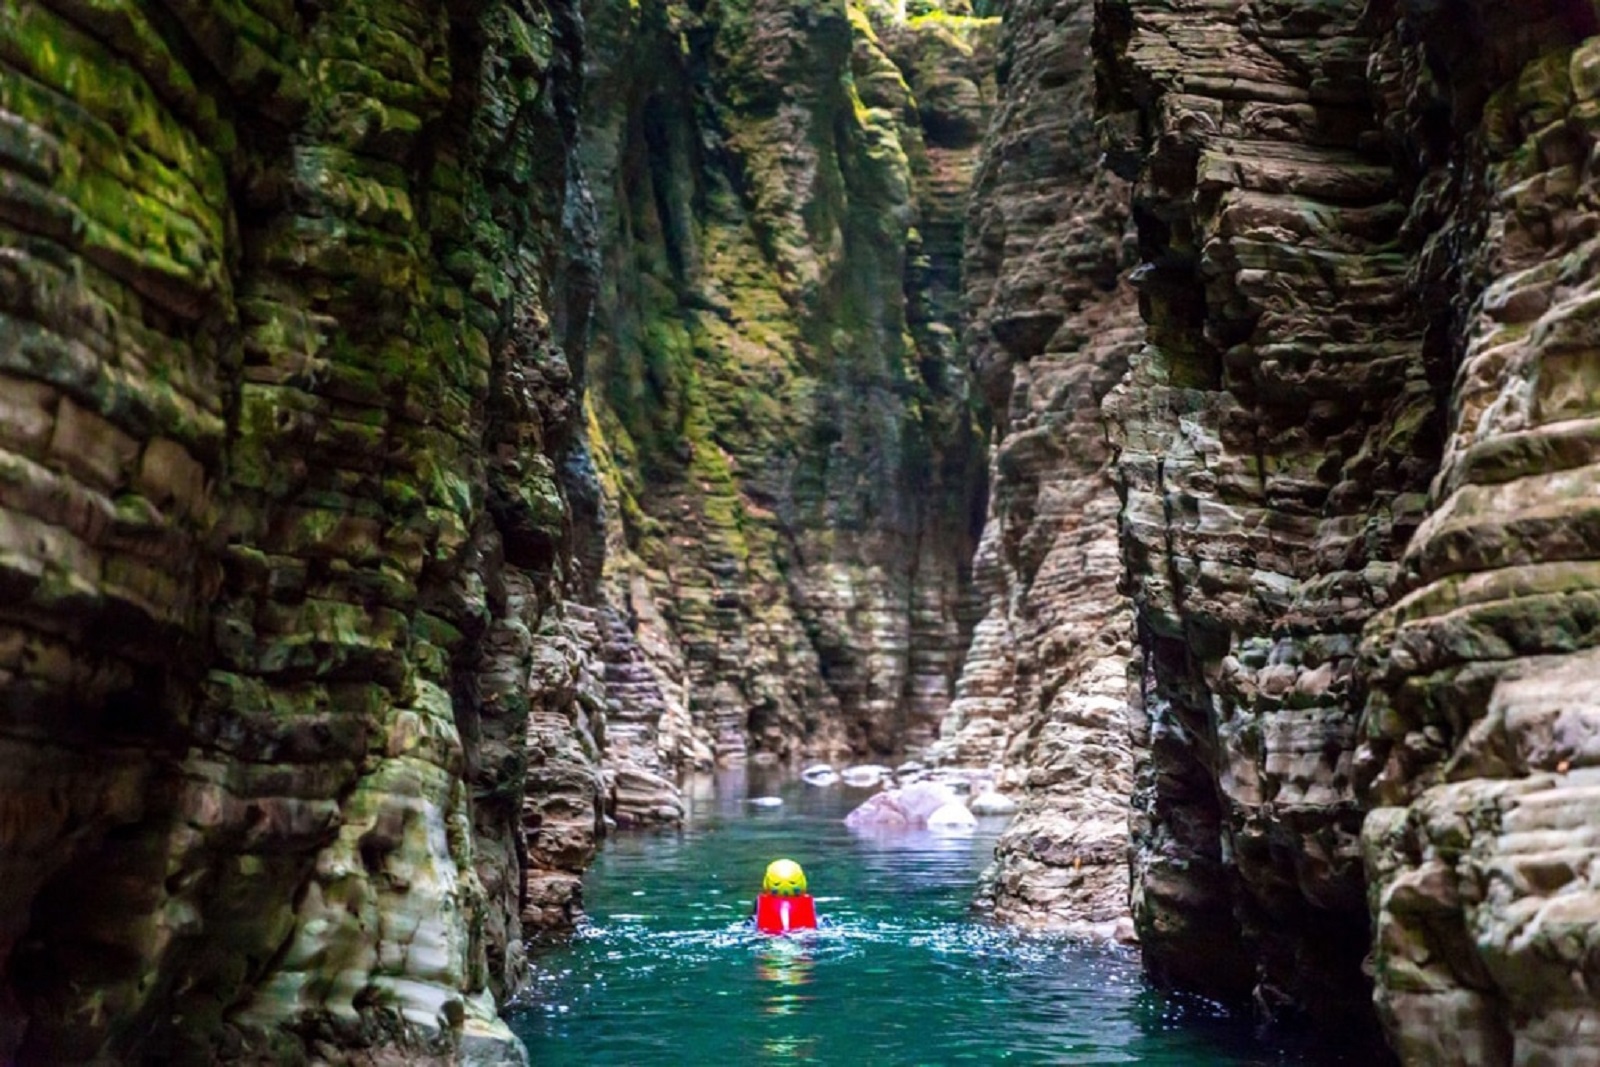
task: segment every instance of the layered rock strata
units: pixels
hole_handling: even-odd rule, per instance
[[[1093,111],[1092,4],[1039,0],[1009,6],[1000,40],[1001,100],[984,148],[967,231],[968,353],[995,414],[989,507],[973,570],[988,610],[977,628],[936,750],[942,760],[1001,768],[1000,788],[1021,797],[1021,810],[999,842],[991,881],[996,916],[1007,921],[1112,934],[1127,926],[1127,798],[1133,787],[1127,700],[1132,611],[1119,590],[1117,509],[1101,404],[1123,376],[1143,334],[1132,289],[1122,279],[1132,254],[1127,185],[1101,168]]]
[[[1592,274],[1597,12],[1587,3],[1166,4],[1102,3],[1097,30],[1110,161],[1135,179],[1148,342],[1113,407],[1122,454],[1124,549],[1138,611],[1144,713],[1153,756],[1135,794],[1135,911],[1151,971],[1167,981],[1335,1021],[1358,1014],[1360,921],[1354,830],[1361,817],[1377,1005],[1393,1047],[1409,1063],[1582,1063],[1600,1056],[1588,944],[1600,920],[1592,877],[1594,619],[1587,525],[1593,489]]]
[[[574,667],[546,664],[562,632],[561,599],[579,577],[568,555],[570,521],[597,497],[584,481],[575,369],[593,285],[573,158],[579,22],[570,3],[128,4],[53,0],[0,10],[0,608],[0,1059],[9,1062],[323,1062],[382,1055],[418,1062],[521,1060],[494,1000],[516,981],[521,923],[571,906],[539,897],[540,865],[572,870],[592,851],[602,797]],[[523,811],[529,761],[565,785],[574,813],[552,837],[548,809]]]
[[[1404,554],[1402,597],[1369,624],[1363,649],[1368,696],[1362,772],[1373,807],[1363,831],[1374,914],[1376,999],[1392,1042],[1405,1061],[1441,1064],[1585,1064],[1600,1061],[1600,934],[1600,653],[1600,541],[1595,520],[1600,488],[1600,362],[1597,358],[1600,159],[1600,15],[1591,3],[1375,3],[1372,72],[1389,138],[1417,184],[1408,225],[1416,246],[1415,281],[1431,309],[1427,351],[1449,393],[1443,456],[1427,500],[1427,517]]]
[[[1139,688],[1135,741],[1151,754],[1139,768],[1133,796],[1133,910],[1148,969],[1158,980],[1233,1002],[1251,1002],[1266,1019],[1311,1018],[1341,1033],[1373,1032],[1362,959],[1369,941],[1353,765],[1364,693],[1356,667],[1363,624],[1393,599],[1400,553],[1423,517],[1439,445],[1436,391],[1423,352],[1419,304],[1409,284],[1404,193],[1375,117],[1366,76],[1373,39],[1356,0],[1309,4],[1248,0],[1105,0],[1096,12],[1102,117],[1110,165],[1132,180],[1141,265],[1135,273],[1148,334],[1111,409],[1119,457],[1123,553],[1137,616]]]
[[[955,335],[962,202],[992,94],[991,21],[941,9],[911,20],[894,5],[759,0],[746,5],[592,3],[586,11],[594,44],[587,83],[586,169],[595,176],[605,259],[593,369],[593,429],[614,530],[605,586],[609,609],[637,640],[666,718],[653,739],[635,731],[669,768],[754,755],[894,750],[933,738],[971,626],[964,614],[974,510],[982,492],[981,445]]]

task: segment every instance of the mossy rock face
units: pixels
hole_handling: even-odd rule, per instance
[[[1593,4],[1266,4],[1245,17],[1112,0],[1097,4],[1097,96],[1107,158],[1134,186],[1145,342],[1108,409],[1118,458],[1122,553],[1143,647],[1136,739],[1150,745],[1133,790],[1134,916],[1146,965],[1159,980],[1379,1042],[1378,1026],[1404,1062],[1592,1061],[1600,1017],[1574,946],[1596,926],[1592,891],[1572,873],[1594,862],[1590,727],[1597,637],[1594,426],[1600,418],[1595,358],[1595,258]],[[1027,350],[1039,335],[1019,328],[1012,347]]]
[[[1427,494],[1408,502],[1414,533],[1399,566],[1396,593],[1364,627],[1360,665],[1367,696],[1360,759],[1369,814],[1362,836],[1373,932],[1374,1000],[1391,1044],[1403,1058],[1485,1063],[1520,1058],[1580,1062],[1600,1056],[1600,1009],[1570,982],[1595,970],[1574,955],[1600,921],[1584,881],[1569,874],[1592,864],[1596,753],[1587,738],[1595,712],[1600,544],[1593,494],[1600,393],[1592,351],[1600,293],[1588,264],[1596,253],[1593,175],[1584,163],[1600,131],[1594,72],[1600,50],[1593,10],[1538,3],[1511,10],[1475,1],[1450,12],[1418,6],[1384,20],[1383,99],[1415,101],[1387,121],[1407,136],[1449,117],[1449,137],[1422,160],[1413,217],[1429,219],[1413,270],[1433,304],[1429,335],[1450,378],[1432,422],[1400,421],[1396,436],[1442,436],[1442,453]],[[1459,40],[1462,18],[1474,26],[1474,45]],[[1480,901],[1477,886],[1504,885]]]
[[[597,422],[616,465],[604,478],[623,528],[608,562],[607,595],[651,626],[654,672],[678,692],[686,722],[660,744],[682,761],[753,752],[889,751],[931,739],[971,622],[963,616],[974,503],[980,496],[984,446],[955,335],[962,205],[959,170],[975,161],[976,143],[942,171],[930,164],[918,93],[939,88],[896,61],[898,41],[909,55],[922,31],[882,5],[756,1],[699,12],[687,6],[591,4],[586,169],[614,179],[597,187],[606,267],[590,367]],[[991,22],[962,27],[969,45],[946,80],[963,80],[969,94],[943,94],[979,129],[993,95]],[[921,233],[940,233],[939,272],[929,270]]]
[[[573,154],[579,17],[573,4],[440,6],[429,2],[168,4],[157,19],[146,4],[62,1],[10,6],[0,17],[0,188],[0,577],[9,596],[0,616],[1,897],[8,920],[0,926],[0,1059],[8,1062],[305,1060],[316,1049],[375,1046],[446,1059],[466,1040],[519,1054],[492,1007],[518,977],[521,906],[529,876],[575,876],[593,847],[599,800],[591,713],[605,702],[558,672],[528,684],[544,644],[565,642],[564,664],[592,651],[566,632],[562,601],[584,587],[571,545],[598,506],[577,395],[595,266]],[[540,762],[560,777],[539,787],[588,819],[557,851],[529,855],[521,825],[530,717],[543,716]]]

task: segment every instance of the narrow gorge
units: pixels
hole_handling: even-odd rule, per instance
[[[1600,1],[1554,0],[20,0],[0,5],[0,721],[0,1063],[528,1063],[505,1011],[532,998],[529,942],[583,922],[584,875],[608,836],[680,833],[707,772],[864,763],[991,786],[1017,805],[973,896],[990,921],[1134,952],[1153,990],[1215,1002],[1268,1033],[1302,1033],[1368,1063],[1589,1065],[1600,1051],[1600,339]]]

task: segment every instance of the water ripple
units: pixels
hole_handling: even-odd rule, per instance
[[[566,939],[535,949],[530,986],[509,1013],[537,1064],[963,1064],[1141,1064],[1194,1067],[1307,1063],[1305,1056],[1263,1046],[1212,1004],[1156,996],[1144,985],[1135,953],[1055,936],[1020,932],[973,919],[966,909],[977,873],[991,854],[993,834],[962,838],[910,834],[876,838],[852,836],[839,825],[839,790],[784,791],[785,805],[772,810],[720,803],[688,833],[620,838],[608,846],[586,883],[592,920]],[[775,939],[756,932],[746,918],[763,865],[776,855],[790,855],[806,866],[826,926],[800,936]]]

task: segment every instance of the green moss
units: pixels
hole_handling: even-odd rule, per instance
[[[116,170],[134,165],[146,154],[171,172],[174,181],[200,181],[202,189],[213,190],[221,177],[220,160],[186,124],[176,120],[139,71],[42,4],[8,5],[0,13],[0,57],[35,82],[62,94],[53,100],[20,78],[0,79],[0,90],[9,109],[16,106],[21,116],[57,133],[64,144],[73,146],[101,165]],[[18,107],[21,101],[32,99],[33,107]]]
[[[896,555],[891,571],[938,541],[915,524],[957,514],[963,531],[971,504],[961,462],[946,454],[953,441],[980,448],[961,374],[923,373],[927,363],[961,360],[950,321],[909,313],[929,273],[908,255],[912,229],[927,217],[916,183],[929,169],[910,80],[888,51],[927,36],[927,56],[973,55],[993,26],[958,17],[925,20],[912,30],[884,3],[817,4],[808,17],[789,8],[732,0],[711,5],[679,26],[663,11],[642,10],[626,41],[601,38],[595,99],[616,102],[596,116],[597,162],[620,172],[611,190],[601,189],[602,215],[612,221],[591,370],[596,387],[589,426],[608,500],[620,511],[633,555],[615,552],[606,564],[652,583],[698,590],[662,611],[689,646],[704,647],[713,635],[759,625],[778,647],[799,627],[784,568],[832,566],[849,575],[866,551]],[[697,663],[765,709],[791,699],[759,691],[761,669]],[[806,619],[851,640],[849,619]],[[959,243],[960,219],[939,219],[935,231]],[[952,500],[908,499],[906,485],[924,486]],[[639,122],[626,101],[651,100],[647,122]],[[699,599],[708,581],[715,605]]]
[[[997,33],[1000,22],[999,16],[980,16],[949,13],[941,9],[933,9],[909,18],[908,25],[912,30],[921,31],[936,29],[944,32],[969,49],[975,39]]]

